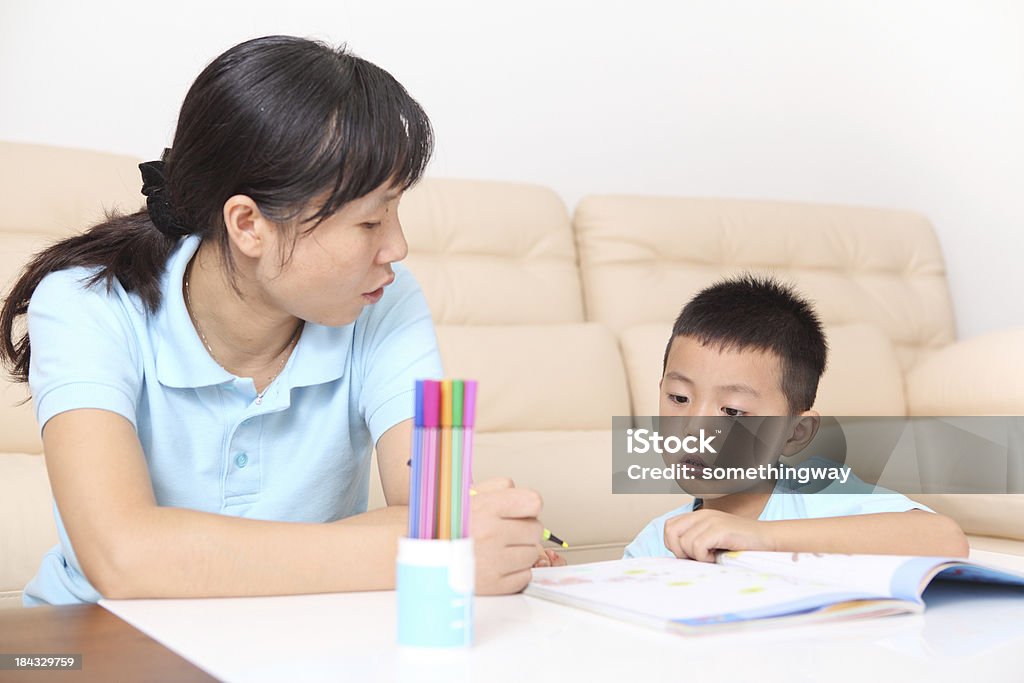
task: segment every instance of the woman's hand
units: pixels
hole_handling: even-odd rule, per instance
[[[516,488],[510,479],[497,478],[474,484],[475,495],[471,497],[471,534],[474,540],[476,560],[476,592],[482,595],[496,595],[520,592],[531,580],[531,568],[538,559],[538,542],[544,529],[538,518],[543,505],[540,495],[533,490]]]
[[[540,548],[540,555],[532,568],[567,566],[567,561],[553,549]]]

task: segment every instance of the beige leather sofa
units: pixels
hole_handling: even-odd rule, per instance
[[[620,557],[622,548],[649,519],[682,503],[684,495],[615,495],[611,494],[610,417],[656,413],[661,357],[673,317],[694,292],[723,275],[746,270],[771,271],[791,281],[816,302],[827,327],[832,356],[815,408],[830,415],[1024,414],[1024,330],[1013,330],[957,343],[941,250],[926,218],[904,211],[774,202],[599,195],[582,200],[571,219],[556,193],[536,185],[433,179],[407,194],[400,209],[411,251],[407,263],[420,280],[432,308],[448,375],[480,379],[475,476],[507,475],[545,495],[545,524],[571,542],[570,562]],[[55,237],[80,229],[101,216],[101,206],[140,207],[137,160],[108,154],[0,142],[0,288],[6,289],[30,254]],[[0,382],[0,606],[20,605],[20,590],[55,537],[50,497],[36,424],[21,387]],[[997,495],[929,496],[925,502],[959,520],[976,547],[1024,553],[1024,496]],[[371,507],[384,502],[376,481],[371,486]]]

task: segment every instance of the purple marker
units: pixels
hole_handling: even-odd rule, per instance
[[[462,478],[462,536],[470,537],[469,516],[470,505],[469,500],[472,481],[473,431],[475,423],[475,413],[477,389],[477,381],[467,380],[464,384],[463,417],[463,439]]]
[[[419,537],[422,513],[420,503],[421,499],[422,455],[423,420],[423,381],[417,380],[415,384],[415,396],[414,425],[411,448],[412,452],[411,463],[409,503],[408,536],[413,539]]]

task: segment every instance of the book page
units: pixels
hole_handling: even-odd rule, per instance
[[[533,570],[533,579],[526,593],[618,616],[633,612],[636,617],[697,624],[760,618],[814,610],[823,606],[848,600],[886,597],[888,592],[874,593],[841,588],[813,577],[798,577],[746,566],[707,563],[671,558],[636,558],[624,560]]]
[[[934,569],[946,563],[952,558],[903,556],[896,555],[834,554],[795,552],[726,551],[718,554],[718,562],[724,566],[781,574],[802,581],[818,581],[856,591],[869,592],[877,595],[915,599],[923,581]],[[894,578],[905,573],[907,568],[912,568],[914,575],[912,582],[900,581],[908,587],[905,595],[892,595]]]

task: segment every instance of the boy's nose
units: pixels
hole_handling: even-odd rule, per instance
[[[686,429],[686,435],[699,436],[702,432],[707,433],[714,433],[716,429],[721,429],[720,418],[702,413],[702,414],[690,416],[687,420]]]

